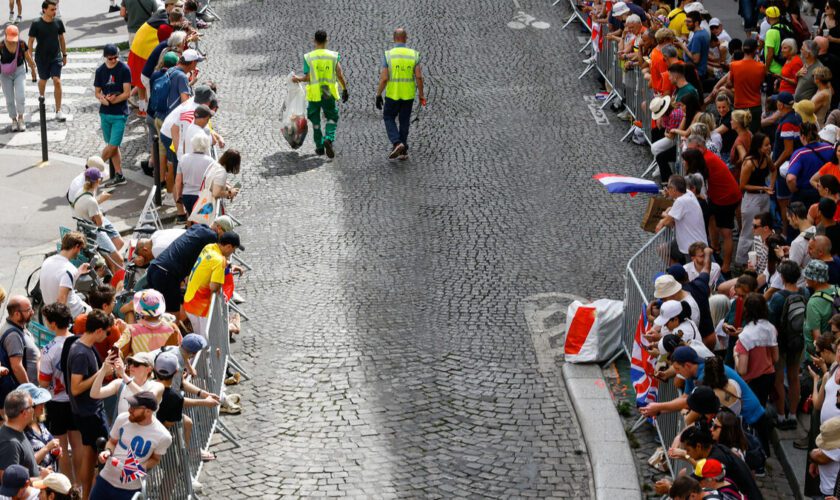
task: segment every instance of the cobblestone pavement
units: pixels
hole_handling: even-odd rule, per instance
[[[619,143],[625,124],[598,126],[583,99],[599,90],[590,78],[578,82],[577,28],[560,31],[564,12],[541,1],[500,2],[423,0],[321,2],[214,0],[222,20],[207,32],[204,46],[210,57],[201,67],[202,75],[218,82],[221,108],[215,122],[229,144],[244,151],[243,194],[229,209],[245,223],[241,231],[254,272],[240,285],[250,317],[233,349],[255,380],[240,384],[244,414],[222,418],[239,438],[239,450],[219,438],[217,461],[207,463],[201,478],[205,495],[214,498],[270,498],[279,496],[426,497],[591,497],[588,466],[561,379],[539,370],[520,305],[525,296],[553,290],[616,299],[623,295],[623,263],[645,238],[638,226],[645,199],[608,195],[590,177],[597,172],[639,173],[649,161],[642,147]],[[301,151],[290,152],[279,134],[278,114],[283,95],[282,76],[297,68],[316,28],[327,29],[349,79],[350,103],[341,106],[336,160],[328,163],[313,155],[311,140]],[[388,163],[384,129],[373,104],[379,61],[397,23],[409,29],[409,43],[423,53],[430,105],[412,131],[412,160],[399,164]],[[57,151],[84,156],[101,146],[93,107],[79,110],[65,142],[55,145]],[[513,30],[506,25],[521,9],[551,27]],[[130,164],[142,146],[139,128],[131,127],[127,151]]]

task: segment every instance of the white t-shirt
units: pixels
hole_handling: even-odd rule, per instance
[[[713,262],[711,266],[710,275],[710,285],[711,289],[714,289],[720,277],[721,269],[719,264]],[[701,272],[697,270],[693,262],[689,262],[683,266],[687,273],[689,281],[692,281],[698,277]]]
[[[210,135],[209,126],[202,127],[191,122],[189,125],[185,127],[185,131],[182,135],[177,152],[177,154],[179,161],[185,155],[193,152],[192,139],[199,135],[204,133],[209,139]]]
[[[93,192],[89,195],[85,195],[78,198],[75,202],[73,208],[75,216],[91,222],[94,216],[101,214],[101,210]]]
[[[110,438],[118,441],[112,456],[120,461],[119,468],[115,467],[110,458],[107,462],[99,475],[114,487],[126,490],[139,490],[141,486],[141,479],[138,475],[134,480],[127,478],[124,482],[121,478],[121,472],[125,461],[131,453],[136,460],[142,465],[154,455],[164,455],[172,441],[171,433],[154,416],[149,425],[139,425],[129,421],[129,414],[125,412],[120,414],[116,419],[110,433]]]
[[[706,233],[702,210],[693,192],[687,191],[686,193],[677,198],[667,214],[675,220],[675,233],[678,246],[681,253],[687,254],[691,244],[699,241],[707,244]]]
[[[210,166],[214,161],[212,157],[206,154],[194,153],[187,153],[179,160],[178,169],[182,176],[183,184],[183,194],[190,195],[197,195],[199,194],[202,181]]]
[[[24,500],[37,500],[40,498],[40,494],[41,490],[32,487],[28,487],[25,495],[18,497]],[[12,500],[12,497],[0,495],[0,500]]]
[[[204,181],[206,189],[211,189],[215,186],[225,186],[227,182],[227,172],[222,165],[217,162],[214,162],[206,173]]]
[[[686,297],[680,300],[681,302],[685,302],[689,304],[691,313],[690,319],[694,322],[695,325],[699,325],[701,316],[699,306],[693,297],[688,293],[686,293]]]
[[[790,246],[789,255],[789,259],[795,262],[803,269],[811,260],[808,254],[808,242],[804,236],[805,232],[809,230],[816,230],[812,225],[811,227],[800,233],[793,241]]]
[[[69,336],[56,337],[43,348],[39,365],[39,380],[45,380],[49,379],[50,383],[49,388],[53,401],[60,402],[69,402],[69,397],[66,391],[64,384],[63,374],[60,368],[60,361],[61,353],[65,339]]]
[[[728,44],[732,39],[731,37],[725,29],[722,29],[720,33],[717,37],[721,44]]]
[[[182,114],[185,121],[185,123],[191,123],[194,119],[194,112],[198,105],[194,101],[194,97],[190,97],[190,98],[177,106],[173,111],[169,113],[163,121],[161,127],[161,133],[168,138],[172,139],[171,127],[177,123],[180,125]]]
[[[156,258],[178,238],[187,231],[184,229],[175,228],[171,229],[158,230],[149,237],[152,243],[152,255]]]
[[[118,397],[117,413],[122,414],[128,411],[129,406],[127,398],[134,395],[136,393],[127,385],[123,385],[120,390]],[[150,378],[144,384],[140,386],[141,391],[137,391],[140,392],[147,391],[155,393],[155,389],[162,384]]]
[[[40,287],[45,305],[51,304],[57,302],[60,288],[69,288],[70,290],[67,300],[67,304],[73,317],[88,311],[89,307],[75,291],[74,286],[76,277],[77,269],[67,258],[60,254],[57,254],[46,259],[42,265],[39,277]]]
[[[759,40],[764,41],[766,36],[767,31],[769,30],[771,26],[767,20],[766,21],[766,17],[761,23],[759,29]]]
[[[84,171],[72,180],[68,189],[67,196],[70,202],[73,203],[76,198],[82,192],[84,185],[85,180]]]
[[[823,495],[832,495],[837,477],[840,470],[840,448],[836,449],[830,450],[820,450],[832,461],[827,464],[818,466],[819,470],[820,484],[820,490]]]
[[[690,347],[703,359],[714,356],[714,353],[707,348],[703,342],[698,328],[694,322],[690,320],[685,320],[676,327],[673,331],[663,326],[661,330],[663,338],[659,340],[658,346],[660,353],[665,353],[664,342],[664,336],[668,334],[675,334],[680,335],[681,339]]]

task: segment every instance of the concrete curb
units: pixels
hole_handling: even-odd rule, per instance
[[[624,427],[618,414],[612,397],[598,365],[582,365],[565,362],[562,366],[563,377],[583,435],[592,469],[596,496],[597,499],[610,500],[618,498],[625,499],[642,499],[642,493],[637,473],[634,456],[631,451]]]
[[[803,490],[804,484],[800,482],[799,475],[804,474],[804,468],[797,473],[794,466],[794,460],[789,456],[787,447],[782,444],[782,440],[777,429],[772,429],[770,436],[770,441],[773,446],[773,450],[783,469],[788,482],[796,500],[804,500]],[[803,450],[797,450],[803,454],[807,453]]]

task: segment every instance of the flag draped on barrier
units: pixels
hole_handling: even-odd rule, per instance
[[[655,402],[657,398],[659,380],[654,375],[655,358],[650,355],[647,350],[648,342],[641,334],[647,330],[648,326],[646,307],[643,306],[636,328],[632,352],[630,374],[632,383],[636,393],[636,404],[640,407],[646,406],[650,402]]]
[[[608,173],[598,173],[592,177],[602,183],[610,193],[627,193],[633,195],[637,193],[645,193],[658,194],[660,189],[656,182],[640,178]]]

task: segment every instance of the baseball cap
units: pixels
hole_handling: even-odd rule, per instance
[[[142,391],[126,398],[129,407],[141,407],[156,411],[158,407],[158,404],[154,394],[149,391]]]
[[[666,271],[667,274],[672,276],[680,283],[684,282],[688,280],[688,275],[684,267],[678,264],[671,265]]]
[[[97,168],[86,168],[84,175],[86,180],[91,182],[101,180],[103,176],[102,172]]]
[[[216,218],[214,222],[217,225],[225,232],[229,232],[233,230],[234,226],[234,223],[231,217],[226,215],[224,215]]]
[[[206,339],[202,336],[198,334],[194,333],[190,333],[183,337],[181,344],[182,348],[189,353],[194,354],[206,348],[208,344]]]
[[[700,364],[701,360],[699,356],[694,349],[688,346],[679,346],[673,353],[671,357],[671,362],[682,363],[687,363]]]
[[[663,303],[661,307],[659,316],[654,320],[654,324],[658,326],[663,326],[672,319],[677,317],[682,311],[682,303],[675,300],[670,300]]]
[[[38,405],[43,404],[51,400],[51,394],[45,389],[41,388],[37,386],[32,383],[25,383],[18,386],[17,390],[22,390],[28,392],[33,401],[33,405]]]
[[[205,85],[199,85],[194,88],[194,102],[200,104],[206,104],[215,98],[215,94],[209,86]]]
[[[776,6],[770,6],[772,7],[768,7],[765,11],[765,16],[768,18],[779,18],[781,14],[780,13],[780,9]]]
[[[168,352],[162,352],[155,358],[154,369],[155,373],[165,377],[169,377],[175,374],[180,368],[178,358],[174,353]]]
[[[181,57],[187,62],[194,62],[192,61],[199,62],[204,61],[205,58],[197,51],[193,49],[188,49],[183,52]]]
[[[725,468],[721,462],[712,458],[702,459],[697,462],[694,469],[693,476],[697,479],[710,479],[723,477],[725,473]]]
[[[783,92],[779,92],[777,95],[777,101],[787,105],[791,105],[794,101],[794,97],[793,96],[790,92],[784,91]]]
[[[104,160],[99,156],[94,155],[88,158],[86,162],[86,168],[95,168],[103,172],[108,167]]]
[[[7,41],[12,42],[17,42],[19,39],[19,30],[17,26],[10,24],[5,29],[5,36]]]
[[[19,464],[11,464],[4,471],[2,481],[2,486],[0,486],[0,495],[8,497],[15,497],[18,493],[20,489],[24,487],[30,478],[28,469]]]
[[[37,489],[49,489],[55,492],[65,495],[69,494],[72,488],[72,483],[64,474],[58,473],[50,473],[45,478],[32,481],[32,486]]]
[[[692,2],[685,6],[683,10],[686,13],[696,12],[700,12],[704,10],[703,5],[699,2]]]
[[[710,27],[721,26],[722,23],[721,22],[719,18],[714,17],[708,23]]]
[[[720,408],[720,401],[713,389],[705,386],[698,386],[687,398],[687,405],[689,409],[704,415],[712,414],[716,414]]]
[[[154,358],[150,352],[137,352],[139,353],[134,353],[126,358],[126,362],[133,362],[137,364],[141,364],[149,367],[153,367],[154,363]]]
[[[244,247],[240,244],[240,238],[238,234],[232,231],[227,231],[220,236],[219,243],[221,245],[232,245],[237,248],[244,251]]]
[[[830,144],[834,144],[837,140],[838,132],[840,132],[840,128],[835,125],[831,124],[826,124],[819,132],[818,134],[821,140]]]
[[[103,56],[107,57],[110,56],[114,56],[119,54],[119,50],[117,46],[114,44],[106,44],[103,48]]]
[[[163,58],[163,63],[164,67],[170,68],[175,66],[178,62],[178,57],[177,53],[169,51],[165,54]]]

